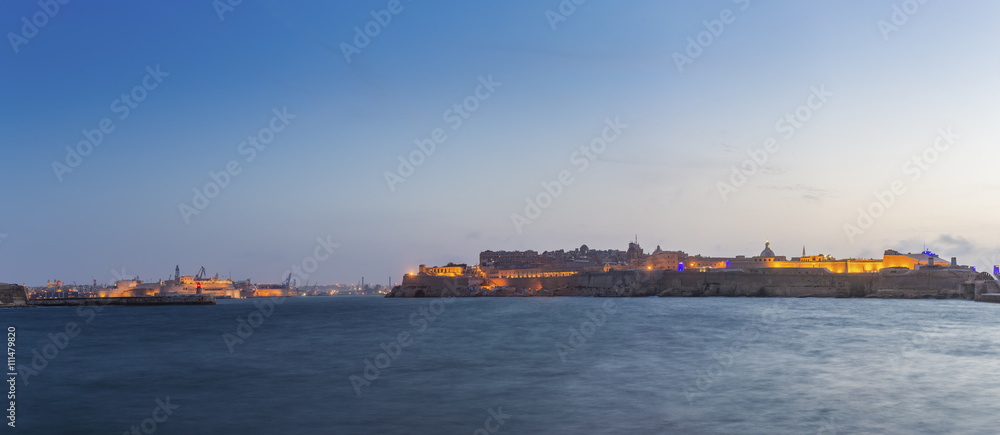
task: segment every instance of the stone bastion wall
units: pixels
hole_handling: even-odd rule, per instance
[[[24,306],[27,302],[27,294],[25,288],[22,286],[14,284],[8,284],[0,283],[0,307],[9,306]]]
[[[386,297],[498,296],[603,296],[607,297],[658,296],[848,297],[925,298],[958,298],[973,299],[977,293],[1000,293],[1000,289],[994,280],[972,271],[941,268],[916,270],[886,269],[877,273],[841,274],[828,272],[824,269],[756,269],[745,271],[713,271],[709,272],[622,270],[606,272],[593,272],[561,277],[491,279],[492,289],[485,288],[483,279],[466,277],[408,276]]]

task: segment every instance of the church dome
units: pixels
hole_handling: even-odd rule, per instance
[[[770,249],[769,242],[768,240],[765,245],[765,249],[761,252],[760,257],[765,258],[774,258],[775,256],[774,252]]]

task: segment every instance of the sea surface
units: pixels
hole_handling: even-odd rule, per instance
[[[15,327],[18,366],[44,366],[35,373],[23,372],[16,386],[16,430],[3,426],[0,434],[109,434],[134,433],[189,434],[749,434],[949,433],[1000,434],[1000,304],[934,300],[719,298],[501,298],[391,299],[360,297],[304,297],[276,300],[220,300],[217,306],[188,306],[0,309],[0,328]]]

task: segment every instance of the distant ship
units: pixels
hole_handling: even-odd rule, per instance
[[[199,273],[194,276],[180,276],[179,265],[175,269],[175,276],[173,280],[163,282],[163,292],[167,294],[210,294],[220,298],[241,298],[240,292],[235,287],[231,279],[220,279],[217,275],[209,278],[205,277],[207,271],[202,266]]]
[[[99,297],[132,297],[162,295],[188,295],[201,294],[212,295],[219,299],[257,297],[273,297],[296,296],[296,292],[292,290],[291,279],[291,273],[283,284],[252,284],[250,280],[234,282],[230,279],[221,278],[217,275],[209,278],[203,266],[195,276],[181,276],[179,266],[176,266],[173,278],[165,281],[146,283],[137,278],[116,281],[115,287],[99,292]]]

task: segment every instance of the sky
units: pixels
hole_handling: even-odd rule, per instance
[[[757,255],[768,239],[777,255],[819,254],[880,258],[885,248],[917,253],[925,248],[981,269],[1000,262],[1000,235],[994,229],[1000,148],[1000,57],[996,54],[998,2],[800,1],[722,0],[692,2],[569,0],[487,2],[384,0],[347,2],[254,0],[45,3],[8,1],[0,12],[0,119],[4,121],[0,170],[0,281],[39,285],[50,279],[81,283],[136,276],[148,281],[197,272],[277,283],[294,267],[301,268],[299,283],[397,282],[420,264],[475,263],[483,250],[625,249],[635,237],[647,252],[657,248],[714,256]]]

